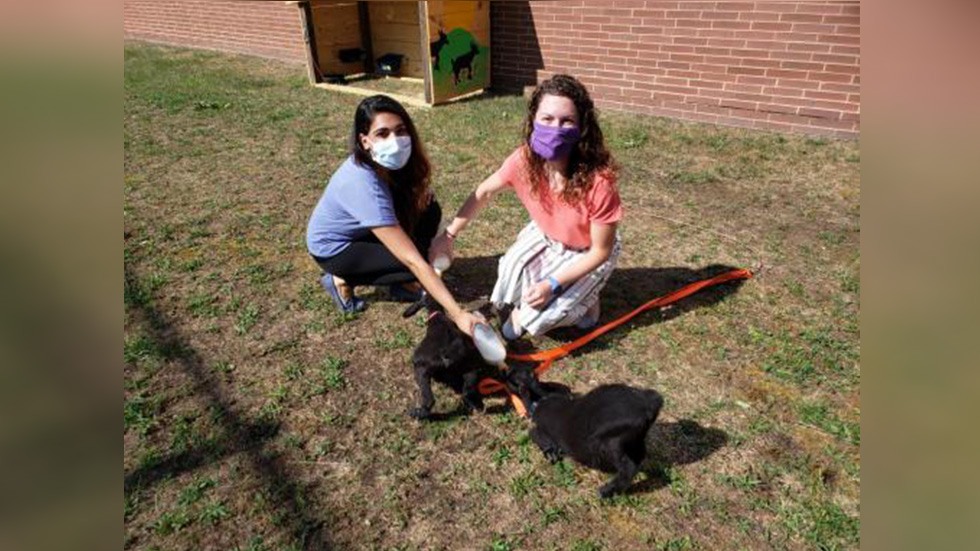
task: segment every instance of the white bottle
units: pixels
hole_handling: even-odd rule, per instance
[[[506,355],[506,351],[503,342],[491,326],[485,323],[479,323],[474,326],[473,336],[474,342],[478,350],[485,361],[492,365],[499,365],[504,362]]]
[[[441,277],[444,271],[450,267],[451,263],[450,259],[445,255],[439,255],[434,259],[432,264],[433,268],[437,275]]]

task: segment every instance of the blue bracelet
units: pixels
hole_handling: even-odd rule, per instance
[[[547,280],[550,286],[552,294],[556,296],[561,293],[563,289],[559,281],[553,276],[548,276]]]

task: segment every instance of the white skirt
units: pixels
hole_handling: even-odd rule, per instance
[[[549,239],[532,220],[520,233],[514,245],[500,258],[498,266],[498,277],[490,299],[499,309],[509,304],[519,308],[518,320],[520,325],[532,335],[540,335],[551,329],[575,324],[594,306],[598,304],[600,292],[607,282],[617,263],[622,248],[618,234],[609,258],[601,265],[575,282],[561,294],[540,310],[528,307],[521,308],[520,300],[524,290],[554,274],[580,259],[588,251],[568,248],[562,243]]]

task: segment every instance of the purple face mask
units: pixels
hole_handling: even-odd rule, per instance
[[[568,155],[573,147],[579,140],[581,136],[578,127],[561,127],[544,125],[534,122],[532,133],[529,140],[532,150],[546,160],[551,161]]]

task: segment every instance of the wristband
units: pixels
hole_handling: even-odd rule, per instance
[[[556,296],[561,293],[563,289],[559,281],[553,276],[548,276],[547,280],[550,286],[552,294]]]

